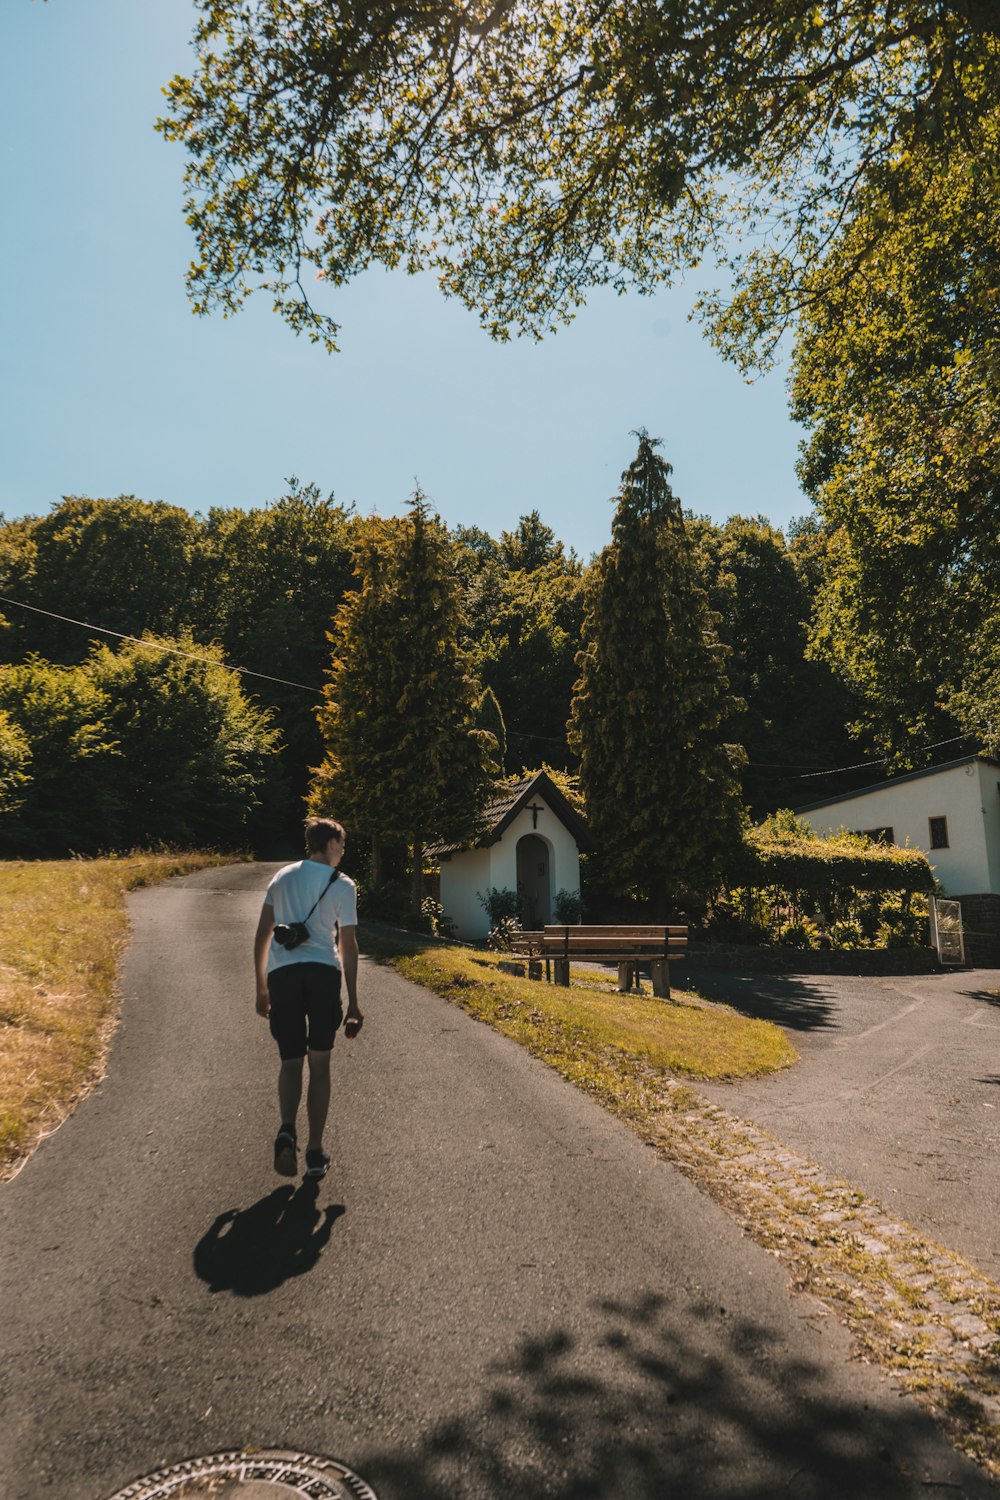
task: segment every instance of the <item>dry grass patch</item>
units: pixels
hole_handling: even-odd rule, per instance
[[[128,929],[124,897],[129,890],[212,865],[231,862],[232,856],[193,854],[139,854],[94,860],[0,861],[0,1096],[0,1175],[6,1175],[45,1132],[61,1122],[99,1074],[110,1029],[115,1016],[114,991],[118,962]]]

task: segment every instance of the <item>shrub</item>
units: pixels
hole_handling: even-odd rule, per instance
[[[409,889],[398,882],[386,881],[379,883],[356,879],[359,914],[366,918],[374,918],[401,924],[405,922],[409,911]]]
[[[574,925],[580,923],[583,913],[583,901],[579,890],[560,889],[555,896],[553,906],[555,919],[558,923],[566,925]]]
[[[487,937],[487,947],[492,951],[509,952],[512,946],[511,939],[514,934],[521,931],[521,924],[516,916],[501,916],[491,929]]]
[[[484,892],[477,892],[477,899],[488,915],[492,928],[505,918],[517,918],[519,902],[517,892],[507,888],[490,888]]]
[[[829,930],[831,942],[834,948],[852,949],[864,946],[864,936],[861,925],[857,920],[842,919],[833,923]]]
[[[411,927],[434,936],[449,938],[456,936],[456,926],[447,915],[441,903],[433,897],[428,896],[422,899],[419,918],[409,923]]]
[[[803,949],[819,948],[820,944],[820,929],[817,923],[805,917],[801,917],[784,924],[778,931],[778,940],[782,945]]]
[[[775,941],[798,947],[914,946],[926,942],[922,895],[935,887],[927,856],[918,850],[877,844],[863,835],[842,830],[828,838],[819,838],[787,808],[769,817],[760,827],[747,830],[730,860],[728,884],[711,900],[710,934],[729,941]]]

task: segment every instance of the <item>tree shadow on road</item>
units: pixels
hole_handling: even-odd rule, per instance
[[[785,975],[757,974],[743,975],[723,970],[691,969],[682,982],[707,999],[728,1004],[744,1015],[770,1021],[789,1030],[812,1031],[836,1028],[836,997],[816,978],[803,979]]]
[[[1000,1007],[1000,989],[994,990],[981,990],[959,991],[963,998],[967,998],[987,1004],[994,1007]]]
[[[388,1448],[356,1455],[357,1467],[383,1500],[635,1500],[906,1500],[940,1491],[967,1500],[996,1494],[986,1478],[952,1451],[913,1402],[866,1402],[862,1382],[831,1379],[829,1361],[846,1355],[819,1346],[814,1359],[792,1351],[782,1337],[760,1322],[713,1305],[650,1294],[623,1301],[608,1300],[587,1311],[584,1334],[559,1327],[522,1343],[509,1358],[489,1368],[477,1407],[430,1425],[423,1440],[404,1451]]]
[[[237,1296],[250,1297],[270,1293],[288,1279],[312,1271],[329,1240],[334,1222],[347,1210],[340,1204],[317,1208],[319,1188],[315,1182],[304,1182],[294,1189],[290,1184],[278,1188],[246,1209],[231,1209],[219,1215],[194,1249],[193,1262],[194,1270],[212,1292],[229,1291]]]

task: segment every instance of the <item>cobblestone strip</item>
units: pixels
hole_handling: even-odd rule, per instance
[[[660,1086],[661,1108],[645,1121],[651,1145],[737,1217],[747,1234],[791,1268],[794,1287],[816,1297],[851,1329],[862,1358],[878,1363],[930,1408],[960,1449],[1000,1478],[1000,1288],[971,1264],[889,1215],[879,1204],[758,1128],[698,1096],[689,1086],[672,1081]]]

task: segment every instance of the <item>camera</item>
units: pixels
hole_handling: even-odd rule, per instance
[[[309,930],[305,923],[298,922],[275,924],[273,931],[274,941],[280,946],[286,949],[294,949],[306,941],[309,937]]]

